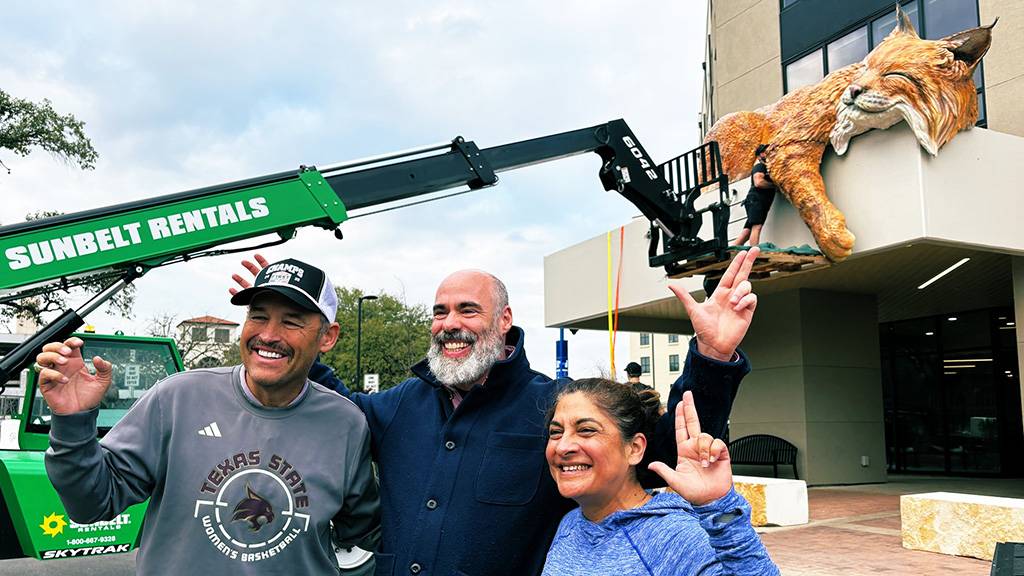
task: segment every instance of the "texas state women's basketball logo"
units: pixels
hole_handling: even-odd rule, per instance
[[[259,450],[236,454],[217,464],[203,481],[200,489],[201,497],[196,500],[194,517],[200,520],[202,528],[211,544],[226,557],[244,562],[257,562],[280,554],[289,544],[308,530],[311,516],[298,511],[308,509],[309,499],[302,476],[286,459],[276,454],[264,459]]]

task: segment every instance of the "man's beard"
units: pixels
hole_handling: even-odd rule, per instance
[[[471,332],[465,330],[443,331],[433,336],[427,355],[430,370],[440,383],[465,390],[487,373],[495,363],[503,357],[505,344],[499,331],[494,327],[478,337]],[[463,359],[448,358],[444,354],[444,342],[458,341],[468,343],[471,347],[470,355]]]

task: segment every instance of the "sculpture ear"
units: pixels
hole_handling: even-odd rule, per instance
[[[891,34],[908,34],[918,38],[917,33],[912,22],[907,14],[902,9],[898,3],[896,7],[897,15],[897,24],[894,30]]]
[[[998,17],[994,22],[987,26],[982,26],[959,32],[941,39],[940,42],[945,43],[945,47],[953,53],[955,59],[963,62],[973,69],[989,49],[991,42],[991,29],[998,21]]]

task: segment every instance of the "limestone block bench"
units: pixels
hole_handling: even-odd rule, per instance
[[[733,476],[735,489],[748,501],[751,507],[751,518],[753,526],[784,526],[808,523],[808,502],[806,482],[801,480],[746,476]]]
[[[934,492],[901,496],[900,507],[902,542],[904,548],[991,560],[996,542],[1024,542],[1024,499],[1009,498],[945,492]]]

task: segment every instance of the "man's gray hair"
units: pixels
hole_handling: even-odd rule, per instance
[[[492,297],[495,304],[495,315],[500,315],[507,306],[509,306],[509,299],[506,287],[501,280],[492,274],[487,273],[493,281]]]

